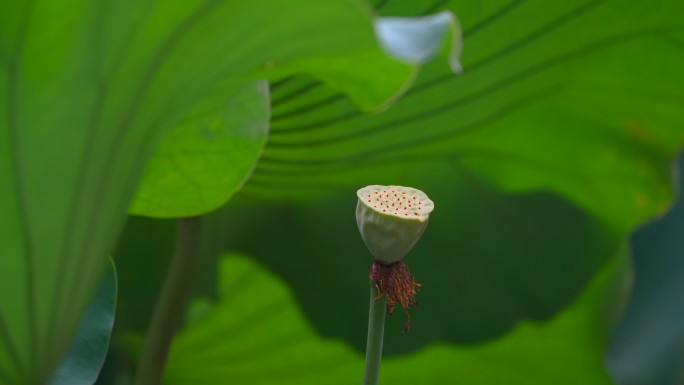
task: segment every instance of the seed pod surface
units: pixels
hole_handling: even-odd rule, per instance
[[[357,194],[358,200],[356,212],[357,225],[364,241],[375,259],[386,264],[390,264],[400,261],[416,243],[426,228],[429,215],[434,207],[433,202],[421,191],[410,187],[371,185],[358,190]]]

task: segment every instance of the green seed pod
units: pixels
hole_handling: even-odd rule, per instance
[[[368,248],[376,260],[386,264],[391,264],[400,261],[416,243],[424,231],[428,222],[428,218],[434,207],[433,202],[421,191],[410,187],[371,185],[357,191],[358,202],[356,212],[357,224],[362,237]]]

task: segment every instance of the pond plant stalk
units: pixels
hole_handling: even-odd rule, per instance
[[[357,191],[358,202],[356,212],[357,225],[363,239],[374,258],[374,263],[369,267],[370,289],[370,301],[368,331],[363,385],[377,385],[380,371],[383,344],[385,315],[388,311],[391,316],[397,304],[401,306],[406,316],[405,326],[403,334],[410,330],[409,308],[416,306],[415,296],[421,285],[417,283],[403,259],[425,231],[429,216],[434,207],[433,202],[421,191],[410,187],[371,185]]]
[[[160,385],[169,348],[184,311],[200,259],[200,246],[202,223],[202,217],[178,218],[176,243],[171,263],[148,329],[145,341],[138,365],[134,385]]]

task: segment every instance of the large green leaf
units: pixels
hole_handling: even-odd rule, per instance
[[[183,120],[165,137],[149,161],[134,201],[129,213],[154,217],[180,217],[204,214],[221,206],[239,189],[251,173],[266,141],[270,116],[270,100],[266,82],[229,84],[218,87],[212,93],[195,101],[188,118]],[[440,52],[446,40],[453,42],[449,50],[449,61],[452,68],[460,69],[460,29],[450,11],[419,18],[379,18],[374,21],[375,31],[382,48],[390,55],[416,68]],[[353,90],[354,77],[340,76],[343,69],[334,69],[328,64],[320,75],[334,87]],[[352,96],[362,108],[377,108],[379,100],[387,99],[387,105],[404,90],[397,87],[397,93],[390,98],[387,94],[373,95],[372,91]],[[351,54],[335,60],[337,67],[369,61],[377,61],[378,51],[369,51],[363,59]],[[321,63],[307,64],[316,66],[311,72],[321,73]],[[378,91],[386,93],[387,89],[378,86]],[[364,70],[377,71],[373,65]],[[389,81],[404,79],[390,76]],[[306,67],[300,63],[299,71]],[[389,74],[382,74],[384,80]]]
[[[253,169],[266,141],[268,131],[270,103],[267,81],[259,81],[219,88],[208,98],[197,101],[190,118],[181,122],[163,140],[148,163],[129,213],[156,217],[181,217],[199,215],[220,207],[239,189]]]
[[[413,68],[388,60],[376,44],[369,11],[355,1],[279,0],[247,1],[60,1],[0,2],[0,174],[2,178],[0,193],[0,256],[0,293],[11,293],[0,298],[0,383],[43,384],[66,351],[83,312],[93,296],[111,250],[125,219],[125,213],[147,160],[162,135],[195,112],[197,101],[209,97],[226,82],[304,72],[333,83],[366,109],[380,106],[403,86]],[[368,59],[361,67],[335,65],[338,59],[347,64],[350,56]],[[352,81],[332,81],[338,77]]]
[[[348,384],[359,383],[363,370],[363,357],[341,341],[319,337],[302,315],[292,294],[284,283],[244,255],[229,254],[222,259],[219,270],[219,297],[216,301],[204,299],[195,301],[191,309],[187,326],[178,335],[171,349],[164,380],[164,384],[218,384],[229,383],[252,384]],[[486,385],[503,383],[512,385],[521,384],[611,384],[601,362],[606,320],[599,313],[610,305],[625,271],[623,257],[609,264],[580,297],[574,305],[547,323],[524,322],[510,334],[497,342],[471,347],[436,344],[409,356],[384,359],[381,371],[380,384],[419,384],[436,383]],[[343,301],[346,291],[338,286],[336,300]],[[429,327],[416,322],[414,329]],[[357,305],[366,309],[368,299]],[[365,330],[365,322],[355,325]],[[339,313],[346,310],[338,307]]]
[[[116,271],[112,261],[109,265],[95,298],[88,308],[67,354],[62,361],[48,385],[92,385],[97,379],[108,352],[110,337],[114,323],[117,294],[117,284]]]
[[[558,4],[540,0],[516,1],[379,1],[384,15],[407,15],[447,8],[459,15],[464,28],[463,75],[455,76],[442,64],[435,62],[425,67],[407,95],[386,112],[368,116],[355,111],[350,102],[332,90],[303,78],[291,87],[275,87],[272,129],[267,148],[247,190],[252,196],[300,198],[334,188],[377,183],[409,183],[422,175],[430,175],[435,183],[452,183],[454,171],[438,175],[431,170],[436,162],[458,162],[509,191],[549,190],[559,193],[623,232],[645,219],[663,211],[671,198],[670,163],[684,136],[683,81],[680,70],[684,65],[684,17],[679,0],[662,0],[653,2],[584,0],[568,1]]]

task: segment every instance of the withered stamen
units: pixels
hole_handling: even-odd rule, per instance
[[[415,298],[416,293],[421,286],[415,280],[408,267],[403,260],[390,265],[386,265],[380,262],[376,261],[370,266],[369,271],[370,279],[374,282],[379,294],[375,299],[376,301],[384,296],[387,302],[386,307],[390,315],[392,315],[397,304],[401,306],[406,316],[405,327],[403,334],[410,330],[410,316],[408,309],[417,305]]]

